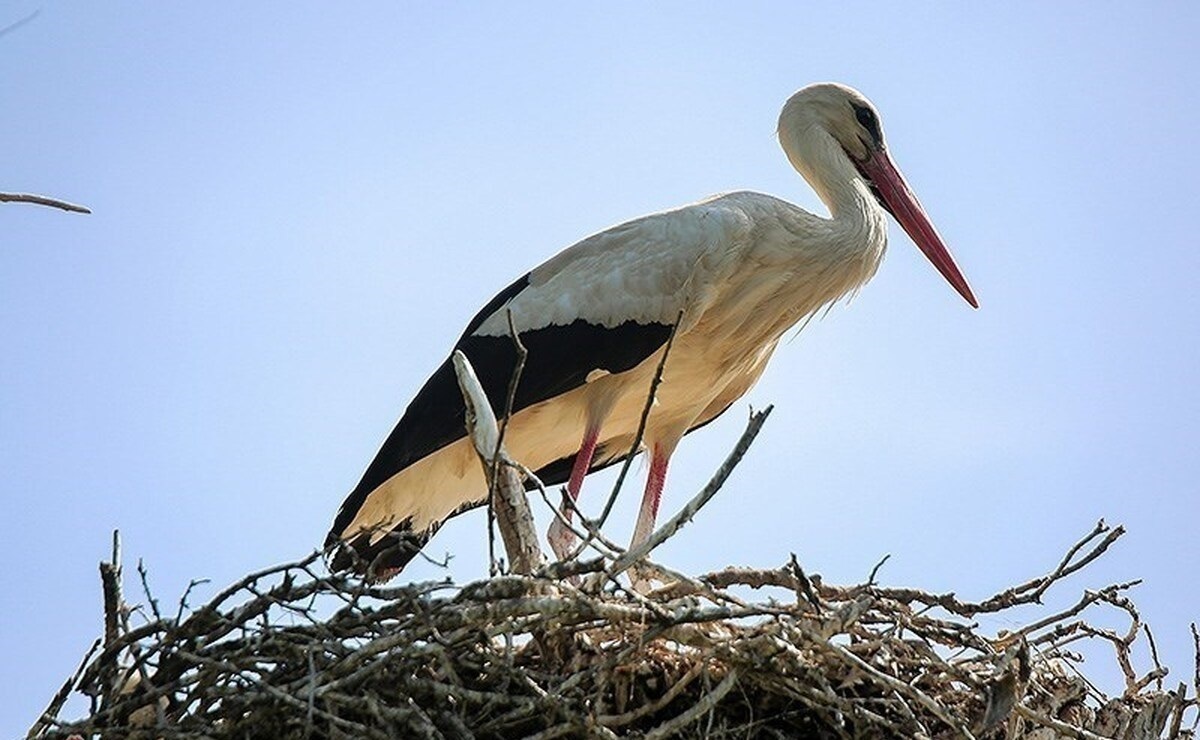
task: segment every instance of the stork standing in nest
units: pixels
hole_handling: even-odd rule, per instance
[[[861,93],[837,83],[806,86],[786,102],[777,127],[784,153],[830,211],[828,219],[766,194],[739,191],[623,223],[586,238],[511,283],[481,309],[454,346],[469,358],[493,407],[503,411],[517,358],[508,317],[528,351],[504,441],[511,456],[533,470],[546,485],[566,483],[569,497],[578,497],[585,475],[630,455],[651,383],[673,328],[675,333],[655,402],[647,418],[641,449],[649,451],[649,471],[632,545],[642,543],[652,532],[671,455],[682,437],[719,416],[756,383],[784,332],[824,307],[856,291],[873,276],[885,251],[889,212],[956,291],[973,307],[979,304],[928,217],[890,158],[876,109]],[[488,488],[466,432],[463,400],[448,358],[422,387],[336,516],[326,546],[338,547],[334,568],[355,567],[374,580],[393,575],[414,557],[447,518],[485,502]],[[571,550],[575,537],[557,518],[547,534],[559,558]]]

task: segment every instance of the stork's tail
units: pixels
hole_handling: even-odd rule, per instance
[[[361,531],[343,540],[343,535],[358,509],[349,505],[356,500],[360,505],[364,497],[355,493],[342,507],[325,542],[325,550],[331,553],[330,568],[335,571],[349,570],[363,576],[371,583],[383,582],[397,575],[421,550],[446,520],[475,508],[486,505],[486,497],[465,503],[442,520],[421,531],[414,530],[410,519],[406,519],[380,535],[384,527]],[[571,454],[544,466],[536,472],[537,479],[546,487],[566,483],[574,465],[575,455]],[[610,452],[611,445],[601,444],[597,449],[589,472],[594,472],[624,460],[626,447],[619,445],[615,448],[620,452]],[[532,480],[526,480],[525,490],[536,490],[536,483]]]
[[[326,540],[325,549],[333,553],[330,564],[331,569],[335,571],[350,570],[365,577],[369,582],[377,583],[386,581],[398,574],[420,551],[440,527],[439,523],[423,531],[413,531],[410,521],[406,520],[373,541],[377,533],[365,530],[347,540],[341,540],[337,531],[330,532]]]

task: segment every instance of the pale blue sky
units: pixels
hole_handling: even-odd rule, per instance
[[[684,442],[668,483],[663,512],[670,513],[703,483],[742,429],[747,404],[777,406],[758,443],[720,497],[659,556],[685,572],[736,564],[778,565],[794,550],[806,568],[834,581],[860,581],[889,552],[880,580],[979,597],[1047,570],[1100,516],[1131,529],[1118,548],[1054,597],[1058,603],[1113,580],[1146,578],[1134,595],[1177,682],[1191,672],[1189,622],[1200,617],[1196,578],[1200,414],[1196,227],[1198,5],[920,5],[672,4],[446,6],[29,2],[0,2],[0,27],[41,9],[35,20],[0,37],[1,190],[43,192],[88,204],[96,213],[84,217],[28,206],[0,205],[0,495],[7,566],[0,570],[0,738],[22,734],[102,627],[97,565],[120,527],[129,568],[143,557],[160,599],[173,600],[193,577],[224,584],[257,567],[302,555],[320,542],[334,512],[410,398],[479,306],[512,278],[594,229],[729,189],[750,188],[820,207],[780,153],[772,131],[782,101],[807,82],[836,79],[859,88],[879,106],[893,155],[954,252],[983,306],[970,311],[896,228],[885,265],[859,296],[782,347],[759,386],[727,417]],[[453,552],[452,575],[465,580],[485,572],[483,519],[470,515],[448,526],[428,551]],[[615,514],[614,535],[627,537],[639,495],[631,490]],[[603,478],[584,487],[584,505],[602,500]],[[404,577],[438,575],[417,564]]]

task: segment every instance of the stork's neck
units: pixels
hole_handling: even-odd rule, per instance
[[[802,131],[782,131],[780,138],[783,148],[793,166],[805,179],[828,209],[831,217],[827,220],[831,246],[870,253],[878,259],[886,245],[886,215],[862,175],[836,140],[818,125]]]

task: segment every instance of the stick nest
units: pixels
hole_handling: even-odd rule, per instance
[[[40,738],[534,738],[613,737],[862,738],[1131,738],[1194,737],[1183,721],[1196,710],[1195,683],[1164,691],[1160,664],[1140,677],[1133,669],[1129,650],[1145,631],[1123,583],[1085,592],[1074,606],[997,635],[986,634],[971,620],[978,614],[997,614],[1012,621],[1012,610],[1039,602],[1048,589],[1096,558],[1123,532],[1100,523],[1048,574],[974,604],[943,594],[866,584],[842,588],[805,574],[795,558],[779,569],[730,568],[691,579],[645,563],[666,585],[643,596],[610,576],[611,561],[602,558],[545,566],[531,576],[501,575],[459,587],[444,581],[379,588],[326,572],[318,555],[249,575],[199,607],[189,608],[185,594],[175,615],[165,615],[147,591],[148,607],[129,609],[120,599],[118,562],[104,563],[106,631],[28,734]],[[1079,640],[1111,642],[1127,686],[1120,697],[1104,697],[1076,668]],[[1116,609],[1131,622],[1124,633],[1092,627],[1086,618],[1098,609]],[[87,716],[72,721],[58,716],[71,694],[87,696]]]

